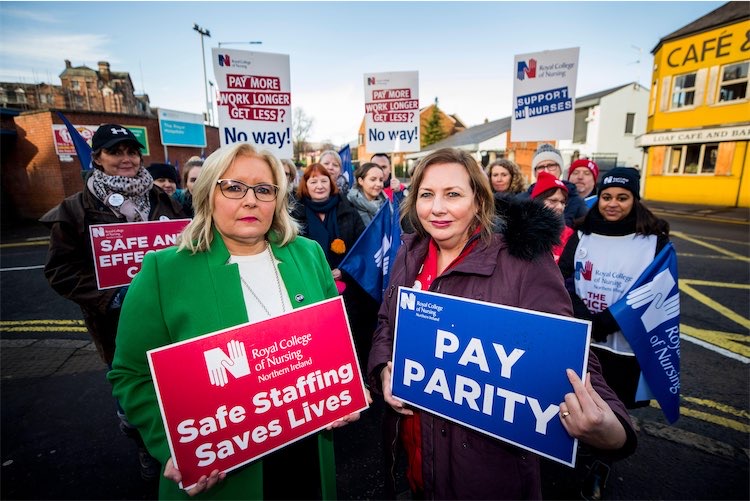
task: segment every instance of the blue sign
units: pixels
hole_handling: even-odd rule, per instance
[[[163,109],[160,109],[158,114],[161,139],[162,144],[166,146],[201,147],[206,147],[206,137],[204,124],[202,115]]]
[[[566,432],[559,418],[559,405],[572,388],[565,371],[570,367],[581,377],[587,370],[590,324],[582,320],[400,287],[395,330],[392,384],[393,395],[409,404],[540,455],[573,467],[578,443]]]

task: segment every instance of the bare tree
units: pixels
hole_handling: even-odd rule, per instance
[[[314,119],[308,116],[301,107],[295,107],[293,111],[293,137],[294,157],[296,161],[299,161],[304,152],[309,135],[314,123]]]

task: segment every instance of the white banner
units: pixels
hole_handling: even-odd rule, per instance
[[[293,149],[290,80],[290,64],[288,55],[213,48],[212,52],[214,65],[214,72],[219,91],[217,99],[220,141],[222,146],[239,142],[247,142],[270,151],[279,158],[293,158]]]
[[[579,53],[579,48],[564,49],[517,55],[514,60],[513,110],[511,128],[511,137],[514,142],[569,139],[573,139],[575,98]]]
[[[365,103],[365,138],[367,152],[409,152],[420,151],[420,123],[418,86],[419,80],[417,71],[402,72],[370,73],[364,75]]]

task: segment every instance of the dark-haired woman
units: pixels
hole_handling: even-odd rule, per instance
[[[297,193],[298,202],[292,211],[292,215],[301,225],[301,234],[316,241],[322,248],[338,287],[342,291],[361,363],[365,364],[366,356],[369,351],[371,334],[375,326],[378,305],[353,279],[339,270],[338,266],[364,230],[365,226],[358,212],[341,194],[332,175],[324,165],[315,162],[306,168],[300,181]]]
[[[349,201],[357,210],[366,227],[370,223],[382,205],[387,199],[383,192],[383,186],[385,175],[382,167],[372,162],[368,162],[360,166],[354,173],[356,183],[353,189],[348,192],[347,197]]]
[[[574,316],[592,321],[592,350],[600,360],[604,378],[628,409],[649,405],[649,400],[638,401],[636,396],[641,370],[631,347],[608,308],[624,296],[657,255],[669,243],[669,226],[667,222],[656,217],[641,203],[639,195],[639,172],[630,168],[614,168],[602,179],[599,186],[599,199],[567,242],[559,263],[574,309]],[[609,469],[609,464],[599,462],[598,482],[593,480],[584,485],[584,496],[595,499],[604,486]]]

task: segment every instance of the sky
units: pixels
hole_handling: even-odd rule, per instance
[[[228,49],[290,54],[292,107],[301,107],[314,121],[309,138],[314,141],[329,141],[338,146],[355,140],[364,112],[363,73],[418,70],[420,107],[431,105],[436,98],[443,112],[457,115],[468,127],[511,115],[514,55],[580,46],[577,92],[578,97],[635,81],[649,87],[653,57],[651,52],[660,39],[726,3],[722,2],[650,1],[624,2],[563,1],[557,2],[344,2],[211,2],[189,1],[151,2],[0,2],[0,82],[45,82],[59,85],[66,58],[75,66],[85,65],[96,70],[98,61],[109,61],[112,71],[129,72],[137,93],[148,93],[152,106],[199,114],[206,110],[200,35],[192,29],[195,22],[212,34],[204,39],[207,79],[215,82],[210,49],[220,45]]]

